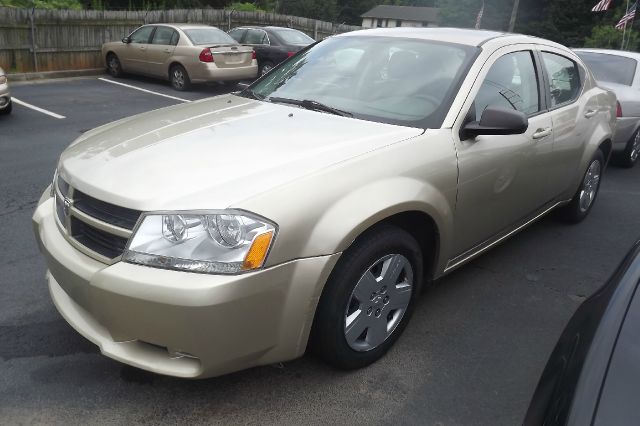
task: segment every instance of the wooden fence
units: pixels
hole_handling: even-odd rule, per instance
[[[242,25],[268,25],[289,27],[301,30],[316,39],[321,39],[333,34],[355,30],[361,27],[341,25],[306,18],[259,12],[245,12],[211,9],[134,11],[56,10],[36,10],[0,7],[0,66],[10,73],[14,73],[89,69],[103,67],[103,62],[100,53],[101,46],[104,42],[119,40],[140,25],[151,23],[201,23],[216,26],[226,31],[231,28]]]

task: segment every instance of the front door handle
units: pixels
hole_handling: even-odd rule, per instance
[[[171,53],[171,50],[169,49],[165,49],[164,52],[167,53]]]
[[[583,115],[587,118],[591,118],[595,116],[598,112],[598,110],[589,110]]]
[[[546,127],[548,128],[541,128],[537,130],[536,131],[532,136],[533,139],[542,139],[549,136],[552,132],[552,128],[550,127]]]

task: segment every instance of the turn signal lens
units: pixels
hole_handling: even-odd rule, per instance
[[[617,104],[616,113],[616,117],[618,118],[623,117],[623,113],[622,110],[621,105],[617,100],[616,106]]]
[[[273,236],[273,231],[270,231],[256,236],[246,256],[242,266],[242,270],[250,270],[260,268],[264,261],[268,252]]]
[[[209,48],[205,48],[200,52],[199,59],[201,62],[205,62],[209,63],[214,62],[214,58],[212,53],[210,49]]]

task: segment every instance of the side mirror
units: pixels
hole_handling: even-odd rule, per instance
[[[127,36],[123,38],[122,41],[124,44],[128,44],[131,43],[131,38]]]
[[[493,106],[489,106],[483,111],[480,121],[474,121],[467,124],[462,128],[461,137],[463,139],[473,138],[479,135],[504,135],[521,134],[527,131],[528,125],[528,120],[525,114],[517,110],[506,108]]]

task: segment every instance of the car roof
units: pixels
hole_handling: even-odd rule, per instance
[[[300,32],[303,32],[294,28],[283,27],[275,26],[239,26],[232,29],[252,29],[273,30],[292,30]]]
[[[625,51],[609,49],[584,48],[583,48],[573,49],[577,53],[581,52],[605,54],[618,56],[630,58],[640,60],[640,53],[634,52]]]
[[[209,25],[203,24],[181,23],[157,23],[153,24],[147,24],[144,26],[167,26],[183,30],[186,29],[209,28],[219,29],[219,28]]]
[[[438,27],[434,28],[398,27],[394,28],[383,28],[367,29],[344,33],[337,35],[339,37],[362,36],[362,35],[373,36],[400,37],[450,42],[472,46],[480,46],[491,40],[502,38],[505,42],[522,43],[537,43],[544,40],[536,37],[518,34],[483,30]]]

